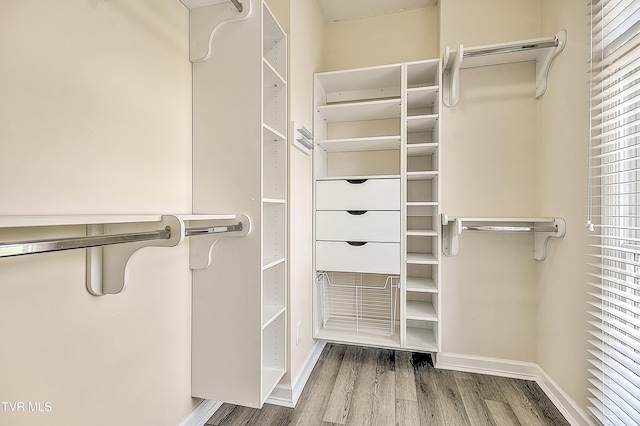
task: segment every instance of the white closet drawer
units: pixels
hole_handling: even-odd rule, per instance
[[[378,273],[381,274],[400,274],[400,243],[384,243],[368,242],[361,245],[352,245],[346,242],[316,241],[316,270],[347,272]]]
[[[374,211],[358,210],[356,211],[318,211],[316,214],[316,240],[347,241],[388,242],[400,242],[400,211]]]
[[[318,181],[316,188],[316,210],[400,210],[400,179],[364,179],[362,180],[336,180]]]

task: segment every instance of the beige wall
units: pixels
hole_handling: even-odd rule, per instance
[[[537,206],[536,177],[537,105],[534,95],[535,83],[533,63],[462,70],[460,74],[460,101],[455,107],[445,107],[442,113],[441,162],[441,212],[452,216],[475,217],[530,217],[536,215]],[[489,357],[535,362],[537,347],[537,315],[536,266],[531,235],[479,234],[467,233],[460,237],[460,251],[456,257],[442,257],[442,319],[443,351]],[[457,48],[459,44],[473,46],[538,37],[538,1],[520,1],[494,0],[489,8],[486,3],[457,0],[441,1],[441,50],[446,47]]]
[[[434,6],[367,18],[341,21],[327,24],[324,41],[324,60],[323,71],[327,71],[379,65],[433,58],[438,56],[438,8]]]
[[[289,244],[290,266],[289,285],[290,353],[288,377],[290,383],[295,384],[316,342],[312,338],[312,282],[314,275],[312,264],[312,220],[313,216],[312,193],[313,180],[312,175],[312,157],[290,145],[289,156],[289,172],[290,182],[289,193],[290,213],[289,220],[290,240]],[[290,95],[290,118],[298,124],[313,130],[312,116],[313,92],[313,73],[320,70],[322,57],[322,41],[325,27],[320,10],[315,0],[291,0],[290,65],[289,91]],[[300,342],[295,344],[298,336]]]
[[[567,236],[550,247],[549,258],[538,265],[538,297],[539,301],[538,324],[538,363],[583,409],[587,404],[587,337],[586,293],[589,289],[586,265],[591,260],[587,258],[587,231],[585,227],[589,110],[588,62],[589,58],[589,29],[583,18],[588,15],[588,6],[579,2],[562,2],[542,0],[542,33],[550,35],[563,28],[568,31],[568,44],[551,68],[548,90],[538,104],[539,129],[538,148],[538,186],[539,214],[544,215],[560,215],[567,221]]]
[[[557,216],[566,218],[567,234],[564,239],[551,239],[546,261],[532,261],[531,237],[470,234],[461,236],[459,256],[443,259],[443,351],[535,362],[583,409],[587,404],[586,359],[586,243],[584,225],[588,127],[588,28],[583,18],[589,13],[585,5],[573,2],[492,0],[490,5],[459,0],[441,1],[441,47],[474,46],[555,35],[561,29],[568,29],[569,44],[552,65],[547,93],[539,100],[534,99],[534,65],[520,64],[461,71],[460,103],[443,111],[442,176],[442,211],[454,216]]]
[[[0,3],[0,168],[3,178],[0,187],[0,214],[157,213],[183,213],[191,210],[191,68],[188,58],[188,10],[176,0],[47,2],[26,0]],[[0,260],[0,400],[7,402],[50,402],[51,412],[6,412],[0,407],[0,424],[176,425],[199,402],[190,398],[190,278],[187,245],[174,248],[142,250],[131,262],[129,287],[121,295],[93,297],[85,289],[84,251],[72,251]],[[20,230],[2,236],[12,239],[40,238],[44,235],[76,235],[84,231],[77,227],[58,227],[36,232]]]

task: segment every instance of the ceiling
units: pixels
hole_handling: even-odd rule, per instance
[[[343,20],[363,18],[414,9],[427,7],[437,4],[437,0],[317,0],[326,22],[333,22]]]

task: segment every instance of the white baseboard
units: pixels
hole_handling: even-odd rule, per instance
[[[194,408],[192,412],[186,417],[182,421],[179,426],[203,426],[209,419],[220,407],[224,403],[215,401],[207,400],[203,400],[200,404]]]
[[[570,424],[576,426],[594,426],[590,418],[551,378],[539,365],[534,363],[451,353],[441,352],[436,355],[435,368],[468,372],[535,381],[563,415]]]
[[[292,385],[286,385],[278,384],[266,401],[266,403],[282,406],[290,408],[294,408],[310,376],[312,371],[316,364],[325,346],[326,342],[321,340],[317,340],[312,350],[308,356],[301,371],[294,381]]]

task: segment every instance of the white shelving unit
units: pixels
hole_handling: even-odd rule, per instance
[[[193,73],[193,212],[230,209],[247,215],[252,220],[252,232],[241,240],[225,241],[213,249],[214,262],[210,268],[193,272],[192,377],[192,396],[252,407],[261,407],[284,374],[286,369],[287,287],[287,37],[265,3],[258,0],[243,0],[242,13],[230,2],[214,2],[190,8]],[[200,52],[208,50],[210,54],[204,61]]]
[[[439,206],[439,165],[440,59],[316,74],[314,132],[318,147],[314,152],[315,196],[315,266],[318,276],[314,291],[314,337],[343,342],[435,352],[439,351],[439,262],[440,228],[438,224]],[[388,336],[366,330],[347,326],[361,321],[358,310],[337,309],[351,305],[341,298],[339,303],[327,297],[327,277],[336,273],[352,277],[352,284],[356,289],[364,281],[384,281],[386,276],[395,278],[399,285],[389,293],[396,308],[390,312],[394,326]],[[352,303],[374,306],[376,302],[363,293]]]
[[[405,224],[404,241],[405,248],[402,298],[404,303],[402,337],[404,347],[414,350],[440,352],[440,323],[439,319],[440,305],[440,254],[441,228],[439,224],[440,164],[439,160],[440,144],[440,122],[439,117],[441,102],[440,80],[441,70],[440,60],[429,60],[409,63],[405,64],[405,102],[403,110],[404,132],[403,152],[405,167],[403,175]]]
[[[400,347],[399,315],[396,308],[399,298],[399,279],[401,267],[401,158],[402,64],[316,74],[314,131],[317,147],[314,151],[315,195],[315,265],[318,276],[314,290],[314,338],[387,347]]]

